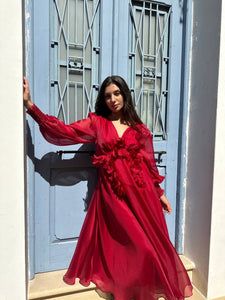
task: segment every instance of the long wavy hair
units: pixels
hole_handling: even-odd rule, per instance
[[[122,116],[121,121],[139,131],[137,127],[137,124],[142,124],[142,122],[137,113],[134,107],[134,105],[132,99],[131,93],[127,84],[123,78],[119,76],[108,76],[103,82],[100,88],[95,105],[95,113],[100,116],[107,118],[111,113],[111,111],[106,104],[104,95],[106,87],[107,87],[111,84],[115,84],[120,90],[121,93],[123,97],[124,105],[122,109]]]

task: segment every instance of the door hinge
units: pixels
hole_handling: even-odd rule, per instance
[[[51,48],[55,48],[53,47],[58,46],[58,41],[51,41]]]
[[[53,86],[58,85],[58,81],[56,80],[51,80],[50,85],[51,83],[51,87],[55,87]]]

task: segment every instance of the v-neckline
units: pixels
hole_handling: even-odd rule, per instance
[[[119,136],[118,132],[114,124],[110,119],[109,121],[112,125],[116,134],[119,139],[122,139],[127,131],[129,130],[131,126],[129,126],[126,128],[121,136]]]

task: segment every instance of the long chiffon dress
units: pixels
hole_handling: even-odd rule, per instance
[[[96,154],[93,158],[93,162],[99,169],[99,176],[97,185],[82,228],[77,246],[69,267],[63,279],[67,284],[74,284],[77,277],[81,284],[87,287],[92,281],[101,291],[114,294],[115,300],[154,300],[162,297],[167,300],[180,300],[192,295],[192,286],[186,271],[175,249],[170,241],[166,224],[159,198],[164,192],[159,185],[165,177],[159,175],[155,162],[151,132],[143,125],[138,125],[138,131],[129,126],[120,138],[112,121],[92,113],[89,114],[87,119],[81,120],[67,126],[55,117],[44,114],[34,105],[27,111],[40,126],[40,130],[45,139],[51,143],[58,145],[68,145],[80,143],[95,143],[96,149]]]

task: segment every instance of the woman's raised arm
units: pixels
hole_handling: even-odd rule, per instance
[[[36,105],[32,103],[30,94],[29,85],[25,77],[24,76],[23,93],[24,105],[27,109],[27,112],[39,125],[40,130],[44,138],[49,142],[56,145],[70,145],[82,143],[94,143],[96,139],[97,132],[96,131],[96,115],[93,113],[89,113],[88,118],[78,121],[68,125],[63,122],[55,117],[50,115],[44,114]]]

